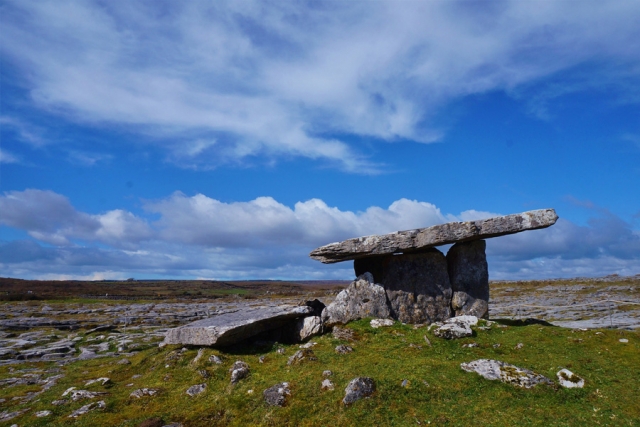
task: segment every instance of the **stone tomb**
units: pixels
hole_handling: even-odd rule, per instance
[[[420,229],[356,238],[323,246],[311,252],[310,257],[325,263],[332,263],[353,260],[356,277],[372,277],[373,281],[384,288],[390,316],[404,323],[418,324],[445,320],[455,315],[470,315],[481,317],[488,315],[489,290],[488,269],[485,252],[486,244],[484,239],[549,227],[559,218],[553,209],[543,209],[523,213],[466,222],[453,222]],[[446,256],[434,246],[453,244]]]

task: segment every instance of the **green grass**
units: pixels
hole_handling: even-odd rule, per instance
[[[615,330],[576,331],[543,325],[518,326],[517,321],[506,328],[492,327],[489,331],[477,330],[474,337],[450,341],[438,338],[423,328],[397,324],[391,328],[372,329],[365,319],[347,325],[357,331],[358,340],[349,344],[355,352],[344,355],[335,354],[334,347],[344,343],[328,335],[312,339],[318,343],[313,349],[319,360],[288,367],[287,360],[299,347],[285,345],[286,355],[277,354],[276,348],[238,347],[225,350],[207,349],[197,366],[191,363],[199,350],[193,347],[180,354],[179,347],[151,348],[130,357],[131,365],[117,365],[117,358],[103,358],[69,364],[61,369],[66,376],[55,386],[30,403],[15,404],[11,398],[39,390],[38,386],[5,387],[0,392],[0,398],[8,399],[0,405],[0,411],[31,408],[30,412],[5,423],[23,426],[136,426],[149,417],[161,417],[167,422],[182,422],[186,426],[366,426],[370,425],[391,426],[438,425],[529,426],[636,426],[640,424],[640,333]],[[565,367],[587,380],[584,389],[557,389],[543,384],[528,390],[485,379],[476,374],[462,371],[459,364],[481,358],[496,359],[530,369],[556,381],[556,372]],[[69,386],[84,389],[85,381],[104,376],[111,378],[112,384],[107,386],[95,384],[85,389],[108,392],[106,409],[94,411],[75,420],[66,417],[89,400],[58,406],[51,405]],[[341,404],[346,384],[356,376],[371,376],[378,387],[373,396],[346,407]],[[263,401],[262,390],[282,381],[290,382],[292,393],[285,407],[268,407]],[[251,366],[251,376],[236,385],[230,385],[228,370],[235,360],[244,360]],[[160,388],[159,395],[137,399],[128,398],[131,391],[142,387]],[[334,391],[321,391],[322,371],[333,370]],[[185,394],[187,387],[206,382],[208,391],[193,399]],[[225,364],[218,366],[206,361],[211,354],[221,355]],[[0,379],[17,375],[5,366],[0,368]],[[35,412],[46,409],[54,411],[51,417],[35,418]],[[31,363],[12,368],[34,367],[43,369],[53,364]],[[206,369],[211,377],[203,380],[198,369]],[[476,348],[462,348],[463,343],[478,342]],[[259,355],[266,355],[265,363],[258,363]],[[433,346],[425,345],[425,334]],[[525,347],[515,350],[517,343],[523,343]],[[132,379],[133,374],[142,374],[140,378]],[[629,343],[618,342],[623,336]],[[401,385],[406,378],[408,387]]]

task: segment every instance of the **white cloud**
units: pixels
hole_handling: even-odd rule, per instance
[[[18,163],[19,161],[18,157],[17,157],[6,150],[0,149],[0,163]]]
[[[13,43],[3,43],[2,53],[9,63],[19,67],[36,105],[88,123],[111,123],[126,126],[167,145],[177,163],[202,167],[259,156],[271,158],[298,156],[330,161],[352,172],[374,173],[379,170],[345,140],[327,135],[353,134],[391,140],[406,139],[422,142],[438,140],[446,130],[429,125],[434,113],[453,100],[467,95],[502,90],[524,99],[518,90],[552,75],[585,64],[606,64],[607,79],[595,72],[581,78],[570,90],[603,85],[602,81],[627,81],[630,87],[637,86],[640,57],[640,6],[634,1],[549,2],[508,1],[477,4],[473,2],[328,2],[318,3],[245,1],[239,2],[90,2],[70,3],[16,0],[4,2],[1,36]],[[531,107],[543,115],[548,115],[546,100],[562,95],[552,88],[538,93]],[[626,87],[619,87],[620,95],[629,96]]]
[[[318,246],[352,237],[423,227],[445,222],[483,218],[499,214],[469,210],[458,215],[444,214],[434,204],[406,199],[396,200],[387,208],[373,206],[359,212],[345,211],[329,206],[321,199],[313,199],[287,206],[270,197],[262,197],[246,202],[225,203],[200,194],[190,196],[177,192],[164,199],[147,203],[146,209],[160,218],[153,222],[120,209],[94,214],[77,211],[65,197],[52,191],[32,190],[9,192],[0,197],[0,224],[25,231],[33,238],[53,246],[43,246],[33,241],[0,242],[0,271],[19,277],[33,277],[51,274],[59,275],[90,276],[95,273],[109,272],[126,277],[145,274],[166,277],[266,278],[311,279],[329,278],[348,279],[353,275],[351,263],[323,265],[308,258],[309,251]],[[552,227],[488,240],[487,253],[492,279],[505,279],[580,276],[599,276],[610,273],[635,274],[640,272],[640,232],[621,219],[605,211],[593,209],[597,215],[582,227],[562,218]]]

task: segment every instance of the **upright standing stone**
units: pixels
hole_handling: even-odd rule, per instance
[[[356,276],[368,271],[373,275],[373,279],[384,287],[391,309],[391,317],[405,323],[419,324],[445,320],[451,317],[450,305],[452,293],[447,270],[446,258],[439,250],[432,248],[420,253],[362,258],[354,260]]]
[[[465,315],[471,315],[480,318],[488,315],[489,287],[488,266],[485,253],[486,241],[482,240],[476,240],[471,242],[457,243],[451,247],[446,256],[449,276],[453,293],[452,306],[456,316]]]

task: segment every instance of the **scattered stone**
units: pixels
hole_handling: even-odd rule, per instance
[[[619,342],[624,343],[628,343],[629,341],[629,340],[625,338],[621,338],[620,340],[619,338]]]
[[[330,391],[335,389],[335,386],[333,382],[332,382],[328,379],[324,379],[321,384],[321,390],[323,390]]]
[[[79,348],[81,352],[78,356],[78,360],[87,360],[96,358],[98,356],[95,352],[84,347]]]
[[[376,316],[380,317],[391,317],[404,323],[415,324],[428,323],[448,319],[451,315],[451,309],[450,305],[452,292],[447,270],[446,257],[438,250],[434,248],[424,252],[398,255],[389,255],[358,259],[354,260],[354,268],[357,276],[366,272],[371,273],[375,282],[384,287],[390,310],[390,316]]]
[[[279,347],[276,349],[276,353],[279,354],[283,354],[281,355],[285,354],[285,348],[283,347]]]
[[[406,379],[404,379],[401,384],[401,387],[406,388],[409,386],[409,381]]]
[[[31,409],[26,408],[28,409],[24,409],[16,411],[11,412],[7,411],[6,410],[0,413],[0,422],[7,421],[19,416],[25,413]]]
[[[561,386],[567,388],[583,388],[585,383],[584,379],[574,374],[570,371],[566,369],[561,369],[557,374],[558,381]]]
[[[263,392],[264,399],[267,404],[271,406],[284,406],[286,402],[287,396],[290,396],[291,392],[290,391],[288,382],[282,382],[271,387],[267,389]]]
[[[523,348],[524,346],[524,344],[522,343],[518,343],[514,348],[515,350],[519,350]]]
[[[473,332],[470,325],[477,325],[477,318],[474,316],[459,316],[448,319],[441,325],[434,330],[435,335],[441,338],[450,339],[455,339],[472,336]]]
[[[474,342],[473,343],[469,343],[465,344],[462,345],[463,348],[473,348],[478,347],[478,344]]]
[[[196,364],[199,362],[203,355],[205,350],[204,348],[200,348],[196,356],[192,361],[191,364],[195,365]]]
[[[364,273],[338,294],[333,302],[326,307],[322,313],[322,320],[325,326],[332,326],[338,324],[345,324],[350,321],[368,317],[386,318],[390,316],[389,307],[387,303],[387,296],[383,287],[374,283],[373,276],[369,273]]]
[[[345,328],[341,328],[337,326],[333,328],[332,333],[333,337],[340,340],[353,341],[355,340],[355,335],[353,329]]]
[[[63,405],[69,402],[68,401],[67,399],[61,399],[59,400],[55,400],[51,402],[52,405],[57,406]]]
[[[327,378],[328,377],[332,376],[333,374],[331,370],[327,370],[323,371],[323,377]]]
[[[132,363],[128,360],[129,359],[124,358],[120,360],[116,363],[119,365],[128,365]]]
[[[496,343],[495,345],[494,343],[492,347],[495,349],[497,349],[501,347],[501,343]]]
[[[103,377],[96,379],[87,381],[84,386],[88,386],[97,383],[101,383],[103,386],[110,382],[110,378],[104,377]]]
[[[130,394],[130,398],[131,397],[139,399],[146,396],[153,396],[159,392],[159,390],[158,389],[150,388],[142,388],[134,391]]]
[[[34,413],[36,414],[34,415],[39,418],[44,417],[50,416],[52,413],[52,411],[48,410],[45,410]]]
[[[219,365],[223,363],[222,359],[219,356],[215,355],[211,355],[208,360],[211,363],[217,364]]]
[[[430,341],[426,335],[423,336],[423,337],[426,343],[429,347],[432,347],[432,345]]]
[[[259,363],[261,363],[261,364],[265,362],[266,358],[266,356],[264,355],[260,355],[258,359]]]
[[[412,343],[410,343],[409,346],[410,348],[414,348],[420,350],[422,349],[422,346]]]
[[[350,239],[342,242],[333,243],[317,248],[310,253],[311,258],[326,263],[331,263],[377,255],[390,255],[401,252],[415,252],[436,246],[494,237],[548,227],[554,224],[558,217],[553,209],[542,209],[516,214],[466,222],[453,222],[425,228],[397,232],[385,235],[375,235]]]
[[[368,397],[372,395],[376,388],[375,383],[373,379],[368,377],[358,377],[350,381],[350,382],[345,389],[345,396],[342,401],[344,405],[348,405],[364,397]]]
[[[186,390],[186,394],[190,396],[191,397],[193,397],[202,393],[206,390],[207,385],[203,383],[204,384],[200,384],[194,385],[190,387]]]
[[[465,315],[472,315],[480,318],[488,315],[489,290],[488,267],[485,251],[487,242],[483,240],[475,240],[470,242],[457,243],[450,248],[446,256],[449,277],[453,293],[451,304],[456,316]]]
[[[103,409],[107,406],[106,405],[104,401],[100,401],[96,402],[93,402],[83,406],[75,411],[67,417],[71,418],[76,418],[89,412],[90,411],[97,409]]]
[[[248,376],[250,372],[249,365],[242,361],[236,361],[229,371],[231,374],[231,384],[235,384]]]
[[[208,318],[203,319],[177,328],[169,329],[166,334],[164,343],[169,344],[184,344],[208,346],[228,346],[254,336],[265,331],[282,328],[293,320],[313,314],[314,308],[306,306],[278,305],[280,306],[265,306],[245,308],[228,312]]]
[[[377,328],[384,327],[393,326],[394,322],[393,320],[389,319],[372,319],[370,322],[370,326],[373,328]]]
[[[69,394],[72,401],[77,401],[83,399],[92,399],[98,396],[105,395],[109,393],[103,392],[96,392],[85,390],[77,390],[73,387],[66,390],[62,395],[63,398]]]
[[[349,346],[345,345],[339,345],[335,348],[335,352],[339,354],[345,354],[353,352],[353,348]]]
[[[210,378],[211,375],[209,373],[206,369],[200,369],[196,371],[198,372],[198,373],[202,378],[206,379]]]
[[[468,372],[475,372],[487,379],[492,380],[499,380],[505,383],[525,388],[530,388],[540,383],[553,384],[551,380],[543,376],[532,371],[499,361],[484,359],[480,359],[467,363],[462,363],[461,368]]]
[[[307,361],[313,361],[318,360],[314,353],[312,349],[301,349],[295,352],[288,360],[287,365],[299,364],[306,360]]]
[[[312,348],[313,347],[317,345],[317,342],[310,342],[299,346],[299,348],[304,349]]]

